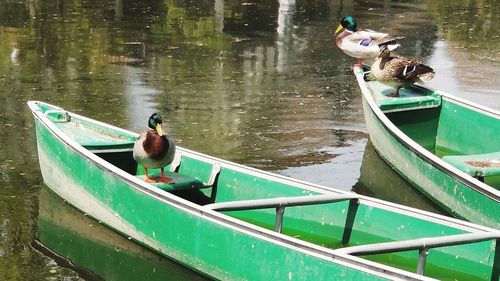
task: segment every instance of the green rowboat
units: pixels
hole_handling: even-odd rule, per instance
[[[354,72],[362,92],[364,114],[371,141],[379,155],[416,188],[453,216],[500,230],[500,113],[496,111],[438,91],[434,91],[417,85],[402,89],[399,97],[391,96],[395,89],[370,79],[369,68],[354,67]]]
[[[97,223],[93,219],[83,215],[44,185],[40,191],[37,233],[37,239],[31,244],[35,249],[54,259],[62,266],[69,268],[78,273],[79,276],[85,280],[130,281],[144,280],[151,281],[164,281],[166,276],[173,281],[206,281],[211,280],[147,249],[106,227]]]
[[[31,100],[28,104],[34,116],[40,167],[45,182],[50,189],[79,210],[126,237],[186,266],[215,279],[226,280],[424,280],[443,279],[466,280],[498,280],[500,273],[500,231],[491,228],[343,191],[312,184],[232,163],[179,147],[174,162],[167,167],[177,184],[151,184],[144,182],[138,172],[143,170],[133,159],[131,150],[138,134],[78,115],[46,103]]]

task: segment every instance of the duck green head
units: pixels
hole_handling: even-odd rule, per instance
[[[335,34],[336,34],[343,29],[346,29],[350,31],[355,32],[357,29],[357,24],[353,17],[351,16],[346,16],[342,18],[340,23],[335,32]]]
[[[149,128],[157,131],[158,135],[163,136],[162,125],[162,117],[157,113],[153,113],[150,117],[148,121],[148,126]]]

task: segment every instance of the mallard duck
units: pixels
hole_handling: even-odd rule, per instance
[[[404,37],[393,37],[388,34],[366,29],[358,30],[356,21],[350,16],[345,16],[341,21],[335,32],[336,38],[336,44],[338,48],[346,54],[350,56],[358,59],[357,66],[362,67],[363,63],[363,59],[375,59],[380,53],[380,46],[387,46],[391,51],[400,46],[395,41]]]
[[[164,167],[173,161],[175,154],[176,147],[174,142],[163,133],[162,126],[162,118],[158,113],[154,113],[149,117],[148,124],[148,130],[140,135],[140,136],[134,145],[133,152],[133,157],[139,164],[143,166],[145,173],[145,181],[150,183],[159,182],[149,177],[148,172],[149,168],[161,168],[161,176],[159,181],[168,184],[174,183],[172,179],[165,176]]]
[[[391,96],[399,96],[399,89],[405,87],[417,82],[423,82],[431,80],[434,76],[435,72],[432,68],[426,65],[425,66],[421,60],[412,59],[394,55],[392,55],[388,48],[382,48],[380,55],[375,60],[371,67],[371,75],[375,80],[396,88],[396,92]]]

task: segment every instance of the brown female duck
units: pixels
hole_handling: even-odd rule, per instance
[[[401,88],[406,87],[417,82],[423,82],[431,80],[434,76],[435,72],[432,68],[426,65],[425,66],[421,60],[412,59],[394,55],[392,55],[388,48],[382,48],[380,55],[376,58],[371,68],[371,76],[376,80],[392,87],[396,88],[396,92],[391,96],[399,96],[399,92]]]

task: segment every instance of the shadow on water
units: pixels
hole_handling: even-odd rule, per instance
[[[364,150],[363,158],[360,170],[360,175],[357,183],[353,186],[352,190],[357,193],[408,206],[444,215],[448,215],[447,213],[413,187],[404,179],[386,162],[378,154],[370,141],[368,141]]]
[[[120,235],[83,214],[65,202],[58,196],[46,187],[43,187],[40,192],[37,240],[33,244],[34,248],[51,257],[60,265],[74,270],[80,277],[86,280],[114,280],[118,281],[137,280],[212,280],[150,251]],[[70,272],[63,272],[61,277],[65,280],[75,276]]]

